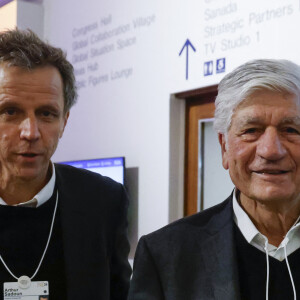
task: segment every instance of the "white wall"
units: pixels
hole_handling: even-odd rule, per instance
[[[45,37],[54,44],[64,47],[67,51],[71,62],[76,53],[81,51],[72,51],[72,44],[76,39],[72,38],[72,31],[101,20],[102,18],[111,16],[112,20],[109,25],[100,27],[95,33],[115,28],[123,24],[130,24],[131,30],[122,36],[123,39],[136,37],[136,44],[123,50],[116,50],[109,54],[100,56],[96,59],[89,59],[93,63],[98,63],[98,71],[92,72],[84,78],[106,74],[110,77],[112,72],[128,68],[132,70],[132,75],[126,79],[112,80],[98,85],[80,89],[80,95],[78,103],[71,112],[70,120],[63,139],[55,156],[56,161],[90,158],[116,156],[125,155],[128,168],[138,168],[138,187],[133,187],[138,190],[138,235],[152,231],[168,223],[169,161],[169,98],[166,62],[164,44],[159,43],[165,39],[165,31],[161,29],[163,24],[160,16],[159,1],[152,1],[150,5],[144,2],[130,1],[108,1],[101,4],[97,1],[90,1],[90,7],[83,8],[80,1],[66,1],[58,3],[51,1],[45,3]],[[155,21],[149,26],[133,30],[132,21],[139,17],[154,16]],[[99,48],[106,44],[115,43],[122,37],[119,36],[95,45]],[[75,63],[75,68],[85,67],[86,63]],[[58,20],[71,20],[62,24],[58,27]],[[95,46],[89,45],[90,49]]]
[[[43,37],[44,29],[43,31],[44,23],[43,6],[41,2],[42,1],[36,0],[18,0],[17,3],[17,24],[19,29],[25,29],[29,28],[35,32],[38,36],[42,38]]]
[[[0,31],[8,29],[11,29],[15,27],[17,23],[17,0],[14,0],[1,7],[0,8]]]
[[[80,0],[44,0],[44,37],[52,43],[66,50],[78,73],[86,72],[77,76],[78,81],[86,86],[79,90],[78,104],[73,108],[67,129],[54,158],[57,161],[125,155],[130,176],[128,192],[134,195],[133,208],[138,209],[137,234],[141,236],[165,225],[181,213],[183,197],[182,187],[183,141],[184,107],[175,99],[171,98],[171,94],[178,92],[216,84],[228,72],[241,63],[254,58],[285,58],[300,63],[298,29],[300,25],[300,13],[299,0],[267,0],[263,1],[223,0],[163,0],[146,1],[142,0],[90,0],[84,2]],[[115,29],[122,25],[125,32],[92,44],[93,36]],[[178,55],[188,37],[197,51],[189,50],[189,78],[186,80],[186,52]],[[226,72],[216,73],[216,59],[226,58]],[[204,76],[204,64],[208,61],[213,61],[213,75]],[[112,81],[111,74],[126,69],[128,77]],[[150,24],[140,27],[133,26],[139,18],[146,18]],[[91,58],[92,48],[104,53],[108,48],[114,51]],[[126,40],[132,44],[122,50],[118,49],[120,40]],[[90,56],[83,62],[75,62],[75,55]],[[89,44],[80,49],[74,50],[74,43]],[[88,71],[88,65],[93,65],[95,71]],[[80,34],[84,27],[87,32]]]

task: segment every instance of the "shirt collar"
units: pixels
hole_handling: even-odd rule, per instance
[[[46,201],[50,199],[52,195],[54,190],[56,177],[54,164],[51,162],[50,162],[52,170],[52,174],[50,179],[48,183],[30,200],[13,206],[21,206],[25,204],[30,204],[33,202],[37,201],[37,203],[36,207],[38,207],[45,203]],[[0,196],[0,205],[7,205],[7,204]]]
[[[237,200],[237,189],[235,189],[233,195],[233,202],[234,220],[236,224],[239,228],[248,243],[251,243],[253,239],[254,239],[256,235],[260,234],[260,233],[254,225],[249,217],[243,209],[242,209]]]
[[[237,200],[239,191],[236,188],[233,193],[233,201],[234,221],[240,230],[242,234],[249,244],[253,245],[260,250],[264,252],[265,242],[266,244],[267,237],[260,233],[251,220],[247,214],[240,205]],[[290,229],[286,235],[286,237],[281,243],[278,247],[273,246],[275,245],[268,244],[268,251],[270,255],[277,259],[281,261],[284,259],[284,252],[283,254],[284,243],[286,238],[290,241],[290,245],[287,251],[288,255],[296,250],[300,247],[300,239],[299,234],[295,234],[300,231],[300,221],[299,223],[300,215],[294,225]]]

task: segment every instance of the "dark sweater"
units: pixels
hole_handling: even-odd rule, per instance
[[[31,277],[34,273],[39,263],[46,245],[49,234],[56,198],[56,191],[49,200],[38,208],[18,207],[6,206],[0,205],[0,254],[8,267],[15,276],[19,277],[25,275]],[[50,300],[66,299],[66,285],[64,269],[64,262],[59,208],[57,210],[51,240],[42,264],[37,274],[32,280],[35,281],[49,281]],[[0,299],[3,299],[3,283],[16,281],[8,272],[0,261]]]
[[[236,225],[235,226],[235,234],[238,263],[240,288],[241,292],[241,299],[246,300],[256,300],[265,299],[266,291],[266,285],[267,267],[266,254],[248,243]],[[285,259],[281,262],[274,258],[269,256],[269,299],[274,300],[292,299],[294,298],[291,280],[289,274]],[[288,256],[288,260],[293,277],[297,295],[300,295],[300,248]]]

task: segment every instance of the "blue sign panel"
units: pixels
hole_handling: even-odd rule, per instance
[[[213,73],[213,61],[208,61],[204,63],[204,76],[212,75]]]
[[[74,161],[64,162],[60,162],[63,164],[67,164],[75,167],[82,168],[89,168],[102,167],[100,168],[107,167],[114,167],[123,166],[124,162],[124,158],[122,157],[117,157],[115,158],[108,158],[89,160]]]
[[[217,59],[216,64],[216,73],[220,73],[225,72],[226,62],[225,58],[220,58],[222,59]]]
[[[74,167],[86,169],[93,172],[109,177],[118,182],[122,184],[124,184],[125,176],[125,158],[123,157],[114,157],[112,158],[106,158],[86,160],[72,161],[65,162],[61,162],[61,164],[65,164],[70,165]]]

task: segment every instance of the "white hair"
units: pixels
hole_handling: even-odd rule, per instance
[[[262,59],[248,62],[240,66],[225,76],[221,81],[218,87],[218,94],[215,101],[215,116],[214,127],[217,133],[221,133],[227,135],[228,130],[230,129],[232,116],[235,110],[240,103],[248,98],[254,93],[258,91],[272,91],[284,95],[289,94],[297,96],[299,101],[300,89],[300,66],[288,60]]]

